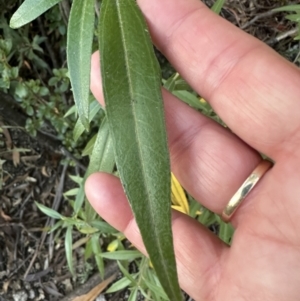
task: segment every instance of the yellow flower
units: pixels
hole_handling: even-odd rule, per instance
[[[184,191],[182,187],[172,172],[171,175],[171,190],[172,208],[183,213],[188,214],[189,214],[189,205]]]
[[[109,252],[113,252],[117,250],[119,246],[119,241],[120,240],[116,239],[112,241],[112,243],[111,241],[107,247],[107,251]]]
[[[125,237],[122,233],[118,233],[120,234],[117,234],[117,238],[115,240],[111,241],[107,247],[107,251],[109,252],[113,252],[119,249],[121,242],[121,241],[125,239]]]

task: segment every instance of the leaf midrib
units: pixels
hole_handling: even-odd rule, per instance
[[[124,31],[122,24],[124,24],[122,16],[120,9],[120,3],[119,5],[120,0],[116,0],[117,11],[120,22],[119,21],[120,28],[122,35],[121,35],[124,53],[126,64],[127,77],[131,96],[133,97],[134,94],[132,88],[132,80],[130,71],[128,68],[129,64],[129,60],[128,55],[126,49],[126,43]],[[138,137],[137,141],[138,145],[138,154],[141,164],[143,172],[143,186],[145,187],[148,196],[152,194],[149,193],[148,187],[146,184],[145,174],[145,169],[142,158],[141,151],[139,135],[137,123],[137,119],[135,115],[134,104],[131,107],[132,113],[134,117],[134,121],[136,136]],[[159,240],[157,238],[157,229],[155,226],[154,218],[153,214],[153,210],[149,210],[151,217],[151,224],[153,225],[153,229],[155,233],[155,235],[156,245],[160,248],[158,249],[159,257],[163,259],[163,254]],[[162,265],[163,265],[165,271],[167,271],[167,266],[166,266],[164,261],[162,261]],[[152,209],[152,207],[151,202],[147,202],[148,206]],[[169,277],[167,277],[169,283],[169,287],[172,287]],[[168,276],[168,273],[165,274]]]
[[[80,44],[79,46],[78,61],[81,62],[83,57],[82,52],[83,51],[80,51],[82,45],[82,41],[83,39],[81,38],[83,35],[84,30],[85,18],[80,18],[79,25],[79,38],[78,40]],[[82,12],[82,16],[85,16],[87,9],[88,4],[86,0],[81,0],[85,2],[84,3]],[[84,86],[81,84],[79,85],[80,89],[80,95],[77,96],[80,98],[82,98],[85,93],[83,92],[86,90]],[[79,103],[79,105],[86,114],[88,111],[82,102],[81,100]],[[78,68],[81,70],[77,71],[81,73],[82,69],[82,64],[79,63],[79,64]],[[74,92],[77,90],[73,88]],[[89,1],[91,0],[87,0]],[[78,89],[77,91],[79,91]]]

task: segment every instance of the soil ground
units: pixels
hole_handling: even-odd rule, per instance
[[[0,112],[0,126],[13,126],[9,128],[4,127],[0,135],[0,296],[0,301],[8,301],[47,300],[52,301],[69,300],[74,290],[91,284],[92,275],[98,273],[92,266],[87,271],[80,246],[76,251],[76,277],[72,277],[68,270],[64,253],[63,238],[58,235],[45,235],[44,227],[49,226],[49,220],[37,208],[34,202],[37,201],[52,208],[53,202],[58,202],[60,212],[65,215],[70,215],[71,211],[67,203],[62,196],[62,192],[72,187],[72,183],[68,179],[67,175],[69,172],[83,174],[79,165],[67,170],[61,162],[69,155],[54,146],[50,147],[43,139],[30,137],[11,120],[7,120],[5,115]],[[250,0],[229,0],[222,11],[221,15],[228,20],[268,44],[285,57],[299,66],[299,43],[293,40],[293,32],[295,25],[287,21],[282,14],[271,14],[270,10],[279,5],[277,0],[266,0],[262,1]],[[102,297],[96,300],[127,300],[128,292],[124,291],[119,293]],[[117,271],[115,265],[110,265],[108,269],[110,273]],[[74,241],[80,238],[79,234],[74,233]],[[12,145],[18,149],[13,152],[9,150]],[[212,6],[213,1],[206,1],[207,5]],[[95,277],[94,284],[100,280]],[[17,150],[26,148],[26,152]],[[160,56],[160,60],[164,63],[164,59]],[[86,165],[83,161],[82,165]]]

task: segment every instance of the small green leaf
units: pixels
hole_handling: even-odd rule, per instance
[[[109,131],[109,127],[106,118],[104,118],[97,136],[94,146],[89,165],[87,172],[88,175],[98,171],[112,173],[114,168],[115,162],[115,158],[112,138]]]
[[[171,92],[175,89],[176,83],[176,81],[179,76],[179,75],[180,74],[176,73],[169,78],[168,79],[164,84],[165,89],[166,89]]]
[[[73,181],[79,185],[81,185],[83,182],[83,178],[82,177],[70,175],[69,177],[70,177],[72,181]]]
[[[224,5],[225,1],[226,0],[217,0],[212,7],[211,10],[218,14],[220,14],[221,11]]]
[[[87,224],[76,225],[77,228],[79,232],[81,232],[83,234],[92,234],[98,232],[98,229],[91,227],[89,224],[85,223]]]
[[[63,196],[73,196],[78,194],[79,190],[79,188],[74,188],[70,190],[69,190],[63,194],[65,195]]]
[[[199,215],[198,220],[201,223],[206,226],[208,226],[212,224],[217,221],[216,215],[212,212],[209,210],[205,208],[203,208],[203,211],[201,215]]]
[[[122,264],[118,261],[117,263],[118,263],[119,268],[125,277],[126,277],[130,280],[131,280],[132,283],[136,284],[136,281],[135,280],[129,272],[124,268]]]
[[[102,79],[109,129],[112,136],[116,161],[122,184],[130,203],[148,253],[155,269],[167,293],[172,301],[182,300],[181,292],[179,287],[172,238],[170,201],[171,202],[169,150],[167,144],[161,88],[161,73],[155,55],[146,23],[139,9],[135,0],[102,0],[99,22],[99,43]]]
[[[147,285],[150,290],[155,292],[157,294],[163,299],[165,300],[169,300],[168,296],[166,294],[162,288],[162,287],[159,286],[154,284],[149,281],[145,279],[144,280],[145,284]]]
[[[20,98],[21,99],[22,99],[26,98],[28,94],[28,90],[26,86],[22,83],[18,82],[16,86],[15,91],[16,96]]]
[[[155,274],[153,270],[149,269],[147,269],[145,274],[146,274],[144,278],[149,282],[151,282],[153,285],[161,287],[161,285]],[[153,300],[162,300],[161,296],[154,290],[150,290],[150,287],[149,289]],[[144,292],[141,293],[145,296],[146,296],[146,293]],[[169,301],[169,299],[167,300]],[[149,296],[149,293],[148,294]]]
[[[94,146],[97,136],[97,134],[95,134],[88,142],[85,147],[83,151],[82,152],[82,156],[84,156],[91,155],[93,150]]]
[[[230,244],[234,233],[234,229],[232,225],[229,223],[224,223],[218,215],[217,218],[217,219],[220,225],[219,228],[219,232],[218,234],[221,240],[223,240],[225,243]]]
[[[45,214],[50,217],[56,219],[62,219],[63,217],[63,216],[54,210],[43,205],[36,202],[35,201],[36,206]]]
[[[74,275],[73,258],[72,243],[73,239],[72,236],[72,232],[73,226],[69,225],[67,228],[65,239],[65,250],[68,266],[70,271],[72,275]]]
[[[77,109],[75,105],[71,106],[69,110],[65,113],[64,118],[65,118],[73,114],[77,115]],[[49,84],[50,86],[50,83]]]
[[[101,108],[100,104],[95,100],[89,104],[89,122],[91,122]],[[85,130],[85,128],[82,123],[81,120],[82,119],[78,119],[75,125],[73,132],[73,137],[76,142],[81,135],[82,135]]]
[[[300,4],[296,5],[298,4],[294,5],[289,5],[273,9],[273,11],[277,12],[288,11],[297,11],[299,10],[300,12]]]
[[[138,288],[136,286],[135,288],[131,290],[130,297],[129,295],[128,301],[136,301],[137,299]]]
[[[85,198],[84,186],[81,183],[79,189],[77,196],[76,194],[76,197],[73,209],[74,209],[75,214],[79,214],[78,213],[81,208]]]
[[[290,14],[292,15],[287,15],[285,18],[291,21],[296,22],[300,22],[300,14]]]
[[[90,223],[91,226],[99,230],[103,233],[108,234],[113,234],[118,232],[118,231],[108,224],[106,222],[98,220],[95,220]]]
[[[207,102],[203,103],[199,100],[199,98],[192,93],[188,91],[173,91],[173,94],[186,103],[192,107],[202,110],[205,112],[206,112],[210,109],[210,105]]]
[[[52,228],[50,229],[49,233],[53,232],[59,228],[63,226],[64,221],[63,220],[59,220],[61,221],[56,222]]]
[[[93,234],[91,238],[92,249],[94,254],[95,254],[95,258],[97,265],[99,271],[102,278],[103,280],[104,278],[104,262],[102,256],[101,258],[102,253],[101,246],[100,248],[99,234]]]
[[[103,119],[103,120],[94,145],[92,154],[90,157],[90,161],[88,169],[85,175],[83,180],[80,185],[81,185],[79,192],[76,197],[74,208],[75,214],[79,211],[84,201],[85,196],[84,191],[84,186],[83,184],[86,180],[88,176],[95,172],[100,171],[110,173],[112,173],[114,168],[115,163],[113,147],[112,138],[110,134],[106,118]],[[95,219],[92,217],[95,213],[89,202],[85,202],[86,221],[90,222]]]
[[[95,16],[94,8],[95,0],[73,0],[68,27],[67,42],[67,54],[70,77],[75,102],[77,106],[79,117],[86,130],[89,130],[89,98],[90,80],[91,58]]]
[[[133,260],[137,258],[142,257],[142,255],[139,251],[135,250],[126,250],[122,251],[108,252],[104,252],[100,255],[104,258],[114,260]]]
[[[62,0],[25,0],[19,8],[13,15],[10,21],[10,27],[15,28],[21,27],[22,26],[30,22],[38,17],[53,6],[61,1]]]
[[[122,278],[113,284],[106,292],[107,293],[112,293],[123,289],[130,285],[131,281],[126,277],[124,277]]]
[[[193,90],[187,82],[181,77],[179,77],[176,81],[176,85],[175,90],[185,90],[189,92],[192,92]]]
[[[91,238],[86,244],[85,248],[84,257],[86,261],[90,258],[91,258],[91,257],[93,253]]]

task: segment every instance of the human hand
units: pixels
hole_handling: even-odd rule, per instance
[[[178,180],[191,195],[209,209],[220,214],[230,199],[261,160],[258,150],[276,161],[275,165],[260,181],[238,209],[231,221],[236,230],[231,247],[227,246],[207,229],[189,217],[178,212],[173,212],[173,225],[174,241],[180,285],[194,300],[217,301],[261,300],[268,301],[299,300],[300,288],[300,235],[296,225],[300,218],[300,126],[300,70],[288,62],[262,43],[233,26],[210,11],[198,0],[137,0],[147,20],[154,42],[178,71],[200,95],[208,101],[233,133],[200,114],[163,90],[172,169]],[[125,234],[132,243],[145,253],[141,237],[118,178],[108,174],[99,173],[91,176],[86,183],[86,191],[88,198],[95,209],[106,221]],[[92,60],[92,90],[96,98],[103,103],[103,98],[99,70],[99,55],[95,53]]]

